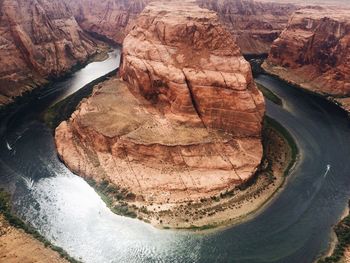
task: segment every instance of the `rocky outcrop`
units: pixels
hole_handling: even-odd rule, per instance
[[[287,27],[273,44],[268,58],[263,66],[267,71],[304,88],[324,95],[333,97],[341,103],[346,109],[349,99],[345,98],[350,96],[350,10],[343,9],[319,8],[305,9],[295,12],[291,18]]]
[[[233,34],[238,45],[244,54],[267,54],[269,51],[272,43],[286,26],[290,15],[298,8],[292,4],[271,3],[274,1],[269,2],[265,2],[250,0],[197,0],[200,6],[217,12],[221,20]]]
[[[90,33],[99,35],[120,44],[122,43],[125,37],[131,29],[136,18],[142,11],[146,5],[151,0],[109,0],[105,1],[87,0],[74,0],[76,1],[65,0],[67,4],[71,7],[77,20],[82,28]]]
[[[88,57],[96,52],[97,48],[96,42],[83,32],[77,23],[71,11],[65,4],[60,1],[50,0],[20,0],[16,1],[8,0],[2,0],[0,3],[0,105],[8,104],[15,97],[19,96],[24,92],[31,90],[36,86],[42,85],[50,77],[56,77],[68,71],[76,64],[80,62],[84,62]]]
[[[195,201],[225,192],[245,182],[253,176],[262,158],[261,131],[264,112],[264,100],[254,83],[249,63],[245,61],[231,35],[220,23],[215,13],[198,7],[193,0],[184,1],[160,1],[149,4],[139,17],[133,29],[124,41],[120,74],[123,80],[112,79],[96,87],[92,97],[83,101],[69,120],[60,124],[56,131],[55,140],[60,157],[73,171],[85,177],[93,178],[98,181],[106,180],[132,193],[140,203],[176,204],[191,201]]]

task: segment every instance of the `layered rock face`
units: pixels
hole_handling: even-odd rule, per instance
[[[350,96],[350,10],[343,9],[319,8],[317,9],[305,9],[295,12],[291,18],[287,27],[273,44],[267,61],[263,66],[266,70],[302,87],[323,94],[339,98]]]
[[[265,2],[250,0],[197,0],[200,6],[217,12],[221,20],[233,34],[236,40],[236,42],[244,54],[267,54],[269,51],[272,43],[286,26],[290,15],[298,8],[292,4],[286,4]]]
[[[214,0],[196,0],[201,7],[213,10],[218,14],[221,20],[235,37],[238,45],[244,54],[257,54],[268,53],[270,46],[287,24],[289,15],[297,8],[291,4],[266,3],[250,0],[222,0],[218,1]],[[117,43],[122,43],[125,37],[131,29],[137,16],[151,0],[110,0],[106,1],[82,0],[70,1],[66,0],[67,4],[72,7],[76,18],[83,29],[90,32],[105,36]]]
[[[117,43],[121,44],[127,34],[131,29],[134,22],[138,14],[140,14],[146,5],[151,0],[109,0],[105,1],[87,0],[74,0],[76,1],[65,0],[67,4],[71,7],[77,20],[82,28],[87,31],[107,38]]]
[[[262,156],[261,133],[264,110],[264,99],[254,84],[249,63],[245,61],[231,35],[220,23],[216,14],[206,9],[199,8],[193,0],[184,1],[160,1],[149,4],[139,17],[133,29],[124,40],[122,62],[120,73],[123,80],[113,79],[96,87],[93,95],[82,103],[69,121],[63,123],[57,128],[55,137],[59,155],[72,170],[85,177],[91,177],[97,180],[105,179],[135,194],[137,200],[155,203],[180,203],[210,197],[235,187],[251,178],[260,163]]]
[[[46,77],[56,77],[67,71],[74,65],[85,60],[96,51],[97,44],[88,36],[84,33],[77,23],[71,11],[65,4],[60,1],[50,0],[20,0],[16,1],[8,0],[0,1],[0,105],[8,104],[13,98],[20,95],[24,92],[44,83]]]

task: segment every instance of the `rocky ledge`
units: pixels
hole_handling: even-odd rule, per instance
[[[193,0],[184,1],[159,1],[148,5],[139,17],[133,29],[124,41],[120,75],[122,79],[114,78],[96,87],[91,97],[82,101],[80,105],[68,121],[62,122],[56,129],[55,139],[59,155],[69,168],[83,177],[113,185],[127,193],[126,198],[136,206],[151,205],[172,206],[212,197],[231,190],[250,179],[254,174],[261,161],[263,153],[261,139],[262,123],[265,107],[263,97],[254,84],[249,63],[245,61],[231,35],[220,23],[216,14],[206,9],[199,8]]]
[[[267,71],[281,78],[308,90],[327,96],[335,100],[341,104],[343,108],[350,110],[350,68],[350,9],[341,9],[323,8],[306,9],[296,11],[292,16],[287,27],[273,44],[267,61],[263,64],[263,68]]]

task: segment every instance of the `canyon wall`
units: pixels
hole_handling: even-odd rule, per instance
[[[131,29],[134,22],[138,14],[140,14],[146,5],[151,0],[108,0],[104,1],[88,0],[74,0],[76,1],[65,0],[67,4],[71,7],[78,22],[82,28],[88,32],[104,37],[106,37],[116,43],[121,44],[127,34]]]
[[[237,43],[244,54],[257,54],[268,53],[271,44],[278,36],[287,24],[289,15],[297,8],[293,4],[263,3],[258,1],[248,0],[240,1],[242,0],[198,0],[197,2],[200,6],[217,12],[221,20],[235,37]],[[102,1],[86,0],[70,1],[66,0],[67,4],[71,6],[74,11],[75,16],[82,28],[87,31],[107,37],[117,43],[122,43],[125,37],[132,27],[138,14],[143,10],[146,5],[151,0],[114,0]]]
[[[138,18],[133,28],[124,41],[120,73],[122,80],[115,78],[97,86],[92,96],[82,102],[69,120],[61,123],[56,130],[55,139],[59,155],[69,168],[81,176],[99,181],[106,180],[119,187],[128,191],[141,203],[176,204],[211,197],[234,188],[252,177],[260,164],[262,156],[261,134],[263,117],[265,109],[264,100],[254,83],[249,63],[245,61],[231,34],[223,27],[215,13],[206,9],[199,8],[193,0],[184,1],[159,1],[149,4]]]
[[[234,36],[237,43],[243,54],[267,54],[273,41],[278,37],[282,30],[286,27],[289,17],[297,8],[294,4],[282,4],[275,1],[275,3],[249,0],[197,0],[200,6],[217,12],[221,20],[227,27]]]
[[[69,71],[75,64],[83,62],[97,50],[97,43],[90,37],[84,33],[77,23],[71,11],[63,2],[54,0],[2,0],[0,3],[0,105],[4,105],[10,103],[16,97],[46,82],[46,78],[59,76],[63,73]]]
[[[273,44],[267,60],[263,66],[267,71],[304,88],[328,96],[333,97],[347,108],[350,101],[347,97],[350,97],[350,9],[317,8],[300,10],[294,13],[289,22],[287,27]]]

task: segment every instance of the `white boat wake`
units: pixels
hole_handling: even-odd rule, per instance
[[[6,141],[6,145],[9,151],[10,150],[11,152],[12,149],[11,145],[7,142]]]
[[[326,170],[324,174],[324,177],[326,177],[329,172],[331,168],[331,166],[329,163],[326,167]]]
[[[33,189],[34,183],[34,182],[31,178],[23,176],[21,176],[21,177],[25,183],[28,189]]]

